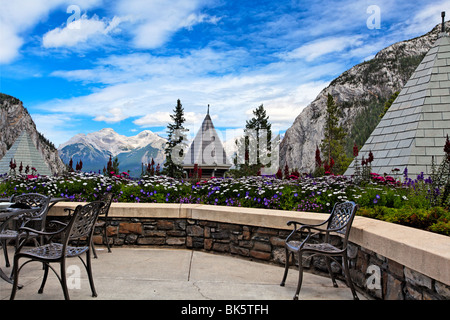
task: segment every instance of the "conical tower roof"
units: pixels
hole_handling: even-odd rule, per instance
[[[199,130],[196,135],[189,148],[184,159],[183,166],[186,168],[192,167],[196,164],[200,167],[216,167],[227,168],[231,167],[231,164],[227,157],[226,153],[219,136],[214,126],[211,118],[209,114],[209,105],[208,107],[208,111]]]
[[[27,132],[24,130],[21,135],[17,138],[12,147],[11,147],[0,161],[0,174],[10,173],[10,163],[11,159],[15,160],[17,166],[16,169],[17,174],[20,164],[21,162],[23,166],[23,174],[27,164],[30,168],[35,168],[38,174],[43,175],[52,175],[51,171],[48,166],[45,162],[42,156],[35,146]]]
[[[431,172],[432,155],[435,157],[435,163],[439,164],[443,158],[446,135],[450,133],[450,38],[448,34],[441,32],[437,40],[424,58],[360,151],[359,160],[364,156],[367,160],[370,150],[373,154],[374,160],[371,164],[372,172],[380,174],[391,174],[393,169],[399,169],[401,174],[407,168],[409,176],[414,177],[422,172],[428,176]],[[354,161],[344,174],[351,176],[354,172]]]

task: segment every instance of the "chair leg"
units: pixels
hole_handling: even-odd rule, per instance
[[[103,235],[106,245],[108,249],[108,253],[111,253],[110,245],[109,243],[109,239],[107,233],[107,225],[105,221],[104,230],[102,231],[104,231]]]
[[[60,263],[61,271],[61,278],[60,280],[64,295],[65,300],[70,300],[69,294],[68,292],[67,281],[66,272],[65,259]]]
[[[91,258],[89,250],[86,253],[86,267],[88,275],[90,285],[93,297],[97,297],[97,295],[94,283],[92,272]]]
[[[286,279],[288,274],[289,266],[290,264],[289,259],[291,255],[287,248],[285,250],[285,269],[284,274],[282,280],[280,284],[280,286],[284,286],[285,284]]]
[[[2,240],[1,244],[3,248],[5,260],[5,264],[7,268],[11,266],[10,265],[8,254],[7,247],[7,242],[6,240]]]
[[[353,297],[354,300],[359,300],[359,298],[356,293],[353,283],[350,276],[349,268],[347,255],[345,254],[343,257],[343,264],[344,272],[346,277],[347,285],[350,287]]]
[[[40,287],[38,291],[39,294],[42,294],[44,289],[45,284],[48,276],[49,267],[50,266],[46,263],[43,264],[44,269],[44,273],[42,282]]]
[[[299,293],[302,285],[303,275],[303,271],[302,254],[300,253],[298,254],[299,268],[299,276],[298,283],[297,287],[296,292],[293,298],[294,300],[298,300]]]
[[[98,258],[96,252],[95,247],[93,241],[93,239],[91,239],[91,249],[93,253],[95,259],[96,259]]]
[[[325,255],[325,259],[328,271],[334,287],[337,288],[338,286],[333,273],[331,267],[330,258],[326,256]]]
[[[18,266],[19,262],[19,258],[17,257],[14,258],[13,271],[12,269],[13,277],[13,281],[11,293],[10,298],[10,300],[14,300],[16,293],[16,292],[18,288],[19,270]]]

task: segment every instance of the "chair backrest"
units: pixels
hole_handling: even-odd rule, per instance
[[[333,229],[337,229],[335,232],[345,235],[345,240],[347,240],[353,220],[357,210],[358,205],[351,201],[340,203],[335,204],[329,219],[327,230]]]
[[[99,215],[103,215],[107,218],[108,214],[113,198],[114,194],[111,192],[109,192],[100,197],[100,201],[104,202],[104,206],[101,208],[100,213]]]
[[[77,206],[71,220],[68,225],[66,236],[66,243],[70,240],[74,240],[86,237],[89,238],[92,236],[94,225],[97,219],[104,202],[100,201],[94,201],[83,206],[81,205]]]
[[[12,196],[10,201],[17,204],[18,203],[26,205],[30,207],[37,207],[41,210],[27,214],[27,218],[37,219],[41,218],[45,218],[49,208],[50,198],[41,194],[35,193],[29,193],[25,194],[17,195]]]

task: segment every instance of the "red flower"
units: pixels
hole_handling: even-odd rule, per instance
[[[358,148],[356,144],[357,143],[354,143],[353,150],[353,156],[356,157],[358,156],[359,152]]]

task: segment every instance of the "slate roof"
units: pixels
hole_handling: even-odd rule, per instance
[[[431,172],[432,156],[435,156],[435,163],[438,164],[443,160],[446,135],[450,133],[450,36],[446,33],[441,33],[439,37],[415,71],[385,115],[361,149],[358,158],[363,156],[367,159],[369,152],[373,152],[372,172],[380,174],[391,174],[392,169],[399,168],[401,174],[407,166],[409,176],[414,177],[422,172],[428,176]],[[354,174],[353,161],[344,175]]]
[[[183,162],[183,167],[188,168],[192,167],[197,164],[201,167],[216,167],[227,168],[231,167],[231,164],[227,157],[226,153],[219,136],[214,126],[211,118],[209,114],[209,105],[208,107],[208,111],[202,123],[201,127],[197,133],[187,152]]]
[[[52,175],[51,171],[46,163],[43,158],[40,152],[39,152],[26,131],[23,131],[21,135],[16,140],[11,148],[7,152],[0,161],[0,174],[10,173],[10,167],[9,167],[11,159],[15,160],[17,166],[16,169],[16,173],[18,173],[19,168],[21,161],[23,166],[23,170],[22,172],[23,174],[27,165],[30,167],[30,175],[31,173],[31,168],[34,167],[39,175],[46,175],[50,176]]]

